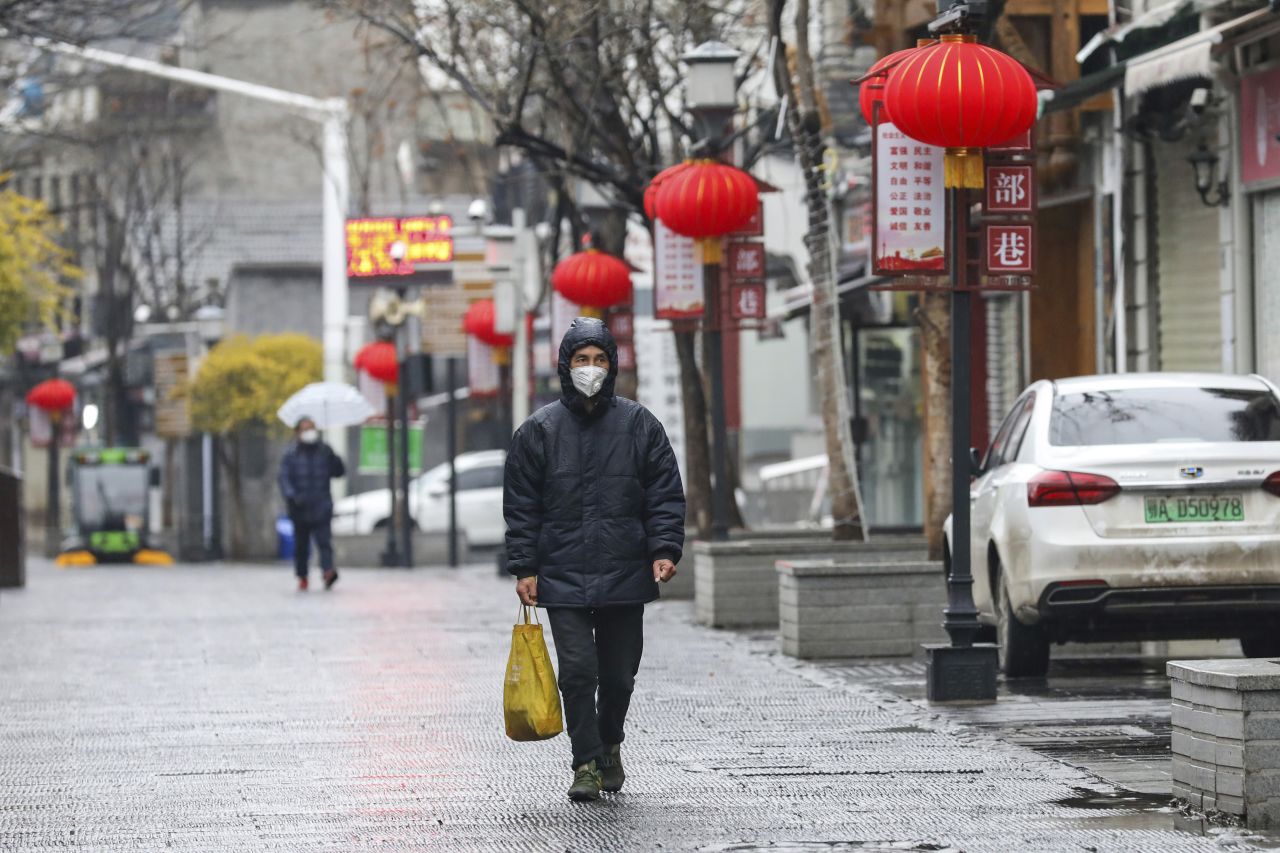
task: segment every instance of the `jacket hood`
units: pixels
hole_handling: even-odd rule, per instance
[[[573,353],[585,346],[594,345],[604,350],[610,362],[607,376],[598,396],[601,400],[613,398],[618,369],[617,346],[610,332],[602,320],[586,317],[578,317],[573,321],[563,337],[559,350],[558,369],[562,391],[562,402],[574,412],[585,412],[584,397],[573,385],[570,369],[570,363]]]

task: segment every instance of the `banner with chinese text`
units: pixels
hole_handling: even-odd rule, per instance
[[[675,233],[658,221],[654,223],[655,244],[654,316],[660,319],[695,319],[702,316],[704,295],[703,272],[700,254],[694,240]]]
[[[878,123],[875,128],[875,192],[873,246],[874,271],[878,274],[946,274],[946,202],[944,186],[943,149],[912,140],[890,123]]]

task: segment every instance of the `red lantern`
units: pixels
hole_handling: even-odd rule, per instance
[[[755,180],[743,170],[712,160],[704,160],[689,164],[688,168],[662,182],[657,195],[656,211],[664,224],[677,234],[700,239],[717,238],[743,228],[758,209],[758,187]]]
[[[552,282],[555,290],[568,300],[580,306],[601,309],[627,302],[631,299],[632,287],[629,267],[620,259],[594,249],[588,249],[563,259],[553,271]]]
[[[667,168],[657,174],[645,189],[643,202],[645,213],[650,220],[658,220],[657,205],[657,196],[663,182],[686,170],[691,164],[687,161]]]
[[[69,408],[73,405],[75,398],[75,387],[64,379],[51,379],[42,382],[33,387],[26,396],[27,403],[46,412],[60,412]]]
[[[918,49],[893,69],[885,89],[884,103],[896,127],[909,137],[933,146],[946,147],[946,187],[981,187],[983,183],[983,162],[981,148],[1002,143],[1029,130],[1035,123],[1038,106],[1035,83],[1024,67],[1005,53],[977,43],[973,35],[944,35],[938,44]]]
[[[884,104],[884,94],[889,75],[893,73],[904,58],[919,48],[909,48],[886,55],[875,62],[863,77],[859,87],[859,102],[862,114],[868,125],[874,124],[875,106],[880,105],[880,119],[883,123],[892,121]]]
[[[354,364],[357,369],[362,370],[374,378],[385,383],[395,383],[398,379],[398,360],[395,345],[385,341],[376,341],[366,345],[359,350],[354,360]]]
[[[491,347],[510,347],[514,342],[514,335],[495,332],[496,313],[494,301],[490,299],[483,299],[471,303],[464,317],[463,328],[465,332]]]

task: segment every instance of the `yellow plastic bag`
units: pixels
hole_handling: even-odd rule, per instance
[[[504,685],[504,712],[507,736],[516,741],[534,741],[552,738],[563,731],[562,710],[554,669],[545,643],[541,623],[530,623],[529,607],[521,605],[523,621],[513,626],[512,643]]]

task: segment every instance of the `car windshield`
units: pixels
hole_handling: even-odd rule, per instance
[[[1280,409],[1274,396],[1266,390],[1203,388],[1142,388],[1062,394],[1055,397],[1050,424],[1050,444],[1057,446],[1123,445],[1170,442],[1235,442],[1280,441]]]
[[[149,481],[148,470],[145,466],[86,466],[77,468],[77,514],[81,524],[90,529],[125,529],[131,519],[139,518],[146,513]]]

